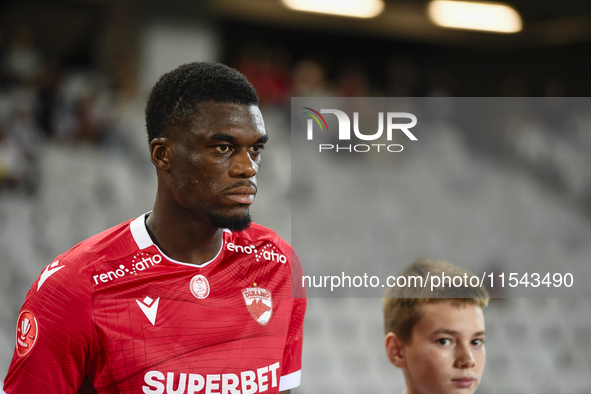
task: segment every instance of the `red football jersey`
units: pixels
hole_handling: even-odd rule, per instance
[[[232,394],[275,393],[297,387],[300,382],[303,321],[306,305],[306,298],[292,298],[292,271],[300,273],[299,259],[288,244],[272,231],[255,223],[241,233],[224,230],[223,244],[215,259],[200,266],[175,261],[164,255],[152,241],[145,227],[145,214],[138,218],[105,231],[77,245],[46,267],[28,293],[17,322],[16,348],[4,385],[5,393],[101,393]]]

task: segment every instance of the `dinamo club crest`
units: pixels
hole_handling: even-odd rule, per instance
[[[257,287],[251,287],[249,288],[242,289],[243,298],[247,309],[251,316],[262,326],[266,326],[272,318],[272,307],[273,305],[271,292],[263,288]]]

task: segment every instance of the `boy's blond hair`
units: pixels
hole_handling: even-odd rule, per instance
[[[406,343],[410,343],[413,326],[422,318],[422,304],[427,303],[448,301],[459,304],[474,304],[484,309],[488,304],[489,298],[487,290],[483,287],[471,287],[469,279],[473,274],[469,271],[442,260],[419,259],[404,270],[401,276],[406,278],[405,283],[414,283],[416,286],[392,287],[387,290],[383,302],[384,324],[386,333],[392,332]],[[443,275],[451,278],[452,284],[455,277],[462,277],[462,284],[466,283],[464,276],[468,277],[468,286],[455,287],[446,279],[445,286],[435,287],[431,292],[431,283],[427,283],[428,277],[438,276],[440,279]],[[426,283],[424,286],[419,286],[415,283]],[[423,278],[417,281],[417,277]]]

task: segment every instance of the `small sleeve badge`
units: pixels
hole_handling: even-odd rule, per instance
[[[17,321],[16,340],[16,353],[21,357],[26,356],[33,348],[36,342],[38,334],[38,326],[36,317],[32,312],[25,310],[20,313]]]

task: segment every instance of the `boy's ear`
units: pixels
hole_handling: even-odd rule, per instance
[[[388,358],[392,364],[399,368],[403,368],[406,366],[405,349],[405,344],[397,335],[390,331],[385,338],[385,346]]]

